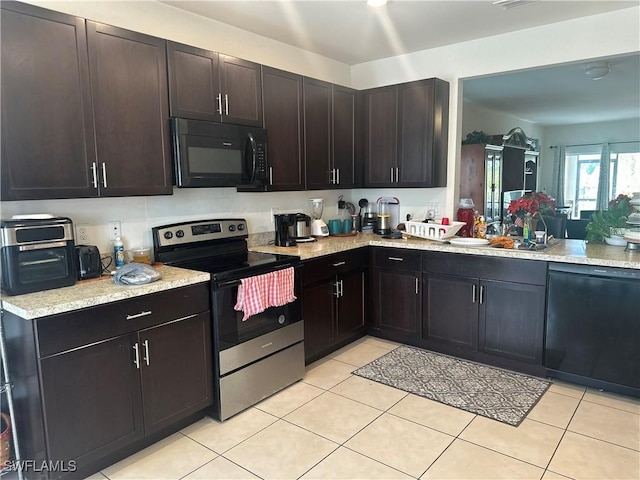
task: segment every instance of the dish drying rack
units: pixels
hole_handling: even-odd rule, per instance
[[[430,240],[441,241],[445,241],[455,236],[455,235],[466,222],[455,221],[451,221],[449,225],[443,225],[440,223],[432,222],[426,223],[422,222],[408,221],[405,224],[405,234],[411,236]]]

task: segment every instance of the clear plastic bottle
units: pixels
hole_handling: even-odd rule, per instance
[[[480,216],[480,218],[478,224],[478,229],[477,238],[486,239],[487,229],[487,224],[484,216]]]
[[[120,268],[120,267],[124,266],[125,262],[124,245],[121,237],[116,237],[114,244],[114,260],[116,268]]]
[[[533,237],[532,215],[527,212],[524,217],[523,234],[523,243],[527,244],[530,243]]]

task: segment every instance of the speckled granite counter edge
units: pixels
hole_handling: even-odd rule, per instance
[[[438,251],[452,253],[501,257],[598,266],[604,266],[635,269],[640,270],[640,251],[625,251],[624,248],[598,244],[588,244],[580,240],[562,240],[545,252],[530,252],[519,250],[512,250],[489,247],[460,247],[433,241],[412,238],[392,240],[369,234],[359,234],[353,237],[332,237],[320,238],[317,242],[300,244],[295,247],[276,247],[272,245],[256,245],[249,247],[251,251],[299,256],[301,260],[310,259],[367,246],[375,246],[421,250],[426,251]]]
[[[7,296],[3,294],[1,301],[3,309],[27,320],[31,320],[57,314],[118,301],[181,287],[210,281],[210,274],[201,272],[166,266],[157,267],[163,278],[155,282],[143,285],[117,285],[113,283],[112,278],[106,277],[79,282],[72,286],[14,296]]]

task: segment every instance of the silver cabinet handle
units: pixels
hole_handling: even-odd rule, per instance
[[[400,261],[400,262],[404,261],[404,259],[399,257],[388,257],[389,260],[394,261]]]
[[[335,184],[335,169],[331,169],[331,177],[330,182],[332,185]]]
[[[399,183],[399,167],[397,167],[395,168],[396,174],[396,183]]]
[[[336,267],[341,266],[346,264],[346,262],[345,261],[342,261],[332,264],[333,267]]]
[[[217,106],[217,112],[221,115],[223,114],[222,105],[222,94],[220,93],[216,96]]]
[[[337,298],[341,297],[340,296],[339,287],[339,281],[337,281],[333,283],[334,291],[331,293]]]
[[[340,169],[335,169],[337,173],[337,179],[336,184],[340,185]]]
[[[103,161],[102,166],[102,171],[103,187],[106,188],[107,188],[107,176],[106,169],[106,165]]]
[[[225,94],[225,113],[228,117],[229,113],[229,103],[228,96],[229,95]]]
[[[419,293],[419,280],[416,276],[415,281],[415,294],[418,295]]]
[[[476,303],[477,297],[477,288],[475,284],[473,285],[472,286],[472,303]]]
[[[390,179],[391,183],[394,183],[394,169],[392,166],[390,169]]]
[[[137,341],[132,347],[135,353],[134,361],[134,365],[135,363],[137,369],[140,369],[139,354],[139,347]]]
[[[149,349],[149,343],[148,339],[145,339],[143,343],[144,349],[145,349],[143,358],[147,366],[149,366],[150,362]]]
[[[340,298],[344,296],[343,287],[343,280],[340,280],[339,283],[340,287],[339,288],[339,296]]]
[[[270,166],[269,169],[269,184],[272,185],[273,185],[273,167]]]
[[[126,316],[126,320],[129,320],[139,318],[145,316],[151,315],[152,313],[152,311],[142,311],[142,312],[135,314]]]
[[[97,171],[97,166],[96,162],[93,162],[91,166],[92,176],[92,182],[93,188],[97,189],[98,188]]]
[[[484,303],[484,296],[485,288],[482,284],[480,287],[479,303],[482,304]]]

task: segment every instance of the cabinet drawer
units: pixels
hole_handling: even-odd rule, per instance
[[[166,322],[171,320],[210,310],[210,291],[209,282],[194,285],[151,294],[36,320],[35,327],[39,345],[39,356],[43,357],[91,343],[114,337]]]
[[[374,251],[374,261],[376,267],[391,269],[401,271],[421,271],[422,260],[422,252],[403,249],[385,248],[376,248]]]
[[[330,278],[338,274],[358,269],[366,268],[367,260],[366,248],[358,248],[360,249],[350,250],[304,262],[302,274],[303,285],[311,284],[324,279]]]
[[[424,271],[435,273],[480,278],[484,279],[534,285],[546,285],[547,262],[536,260],[491,257],[431,252],[423,253]]]

